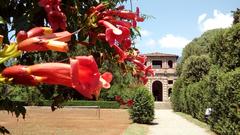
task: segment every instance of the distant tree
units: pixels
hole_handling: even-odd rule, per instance
[[[192,56],[187,59],[184,63],[182,70],[182,76],[186,83],[192,83],[200,81],[203,76],[207,74],[210,68],[211,64],[210,59],[208,55],[202,55],[200,56]]]
[[[223,38],[217,36],[222,34],[222,31],[224,31],[224,29],[213,29],[215,30],[210,30],[204,33],[199,37],[194,39],[183,49],[182,56],[181,60],[177,66],[177,71],[178,75],[181,75],[182,67],[187,59],[192,56],[198,56],[206,54],[209,54],[212,48],[209,48],[215,44],[219,44],[216,42],[219,41]]]
[[[233,19],[233,24],[235,24],[240,23],[240,9],[238,8],[237,7],[236,11],[232,11],[234,20]]]
[[[237,68],[235,67],[240,67],[240,44],[239,39],[240,35],[239,32],[240,28],[240,24],[239,23],[237,24],[232,26],[231,28],[224,30],[219,31],[219,33],[217,33],[214,40],[215,42],[212,44],[210,44],[210,50],[211,48],[210,55],[212,62],[229,71],[230,70]]]

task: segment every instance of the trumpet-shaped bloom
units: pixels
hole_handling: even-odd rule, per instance
[[[131,44],[132,44],[130,39],[125,39],[122,44],[122,46],[121,46],[123,51],[124,51],[128,50],[131,46]]]
[[[91,98],[92,98],[93,95],[97,97],[99,94],[102,87],[107,88],[111,87],[110,86],[110,83],[112,79],[112,74],[108,72],[105,73],[101,76],[98,70],[98,68],[93,56],[78,56],[80,57],[76,57],[76,59],[72,59],[70,60],[71,64],[71,68],[72,82],[73,87],[83,95],[86,97]]]
[[[40,83],[62,85],[74,88],[75,89],[84,96],[89,98],[93,98],[93,94],[97,98],[99,94],[102,87],[105,88],[110,88],[110,83],[112,79],[112,73],[107,72],[102,75],[99,73],[97,65],[93,57],[91,56],[79,56],[74,59],[70,59],[70,64],[58,63],[48,63],[38,64],[30,66],[23,66],[21,65],[9,67],[3,70],[2,75],[3,76],[8,78],[12,78],[14,83],[18,84],[29,85],[37,85]]]
[[[108,42],[111,47],[113,46],[113,43],[114,45],[116,41],[119,41],[117,42],[122,43],[123,40],[129,38],[130,34],[130,32],[129,28],[119,25],[120,26],[116,27],[112,24],[109,22],[104,20],[100,20],[99,23],[100,24],[104,25],[106,28],[105,35],[107,36],[105,37],[107,42]]]
[[[28,38],[22,41],[18,44],[18,49],[24,51],[32,52],[33,51],[45,51],[50,50],[62,52],[67,52],[68,50],[68,44],[64,42],[66,42],[71,40],[71,36],[72,34],[66,31],[62,32],[61,32],[49,34],[41,36],[39,36]]]
[[[66,21],[67,20],[66,16],[61,10],[60,6],[61,4],[61,0],[39,0],[39,6],[44,7],[44,8],[46,12],[48,17],[48,21],[54,31],[55,31],[59,29],[65,30],[67,26]]]
[[[33,65],[28,67],[28,73],[32,75],[42,77],[41,81],[40,79],[39,81],[43,83],[51,84],[62,85],[70,87],[72,86],[72,82],[70,74],[70,66],[69,64],[59,63],[41,63],[43,64],[39,64]]]
[[[27,37],[29,38],[39,36],[45,35],[52,34],[53,30],[51,28],[47,27],[35,27],[31,29],[27,32]]]
[[[16,84],[31,85],[35,85],[39,84],[38,79],[37,81],[37,77],[34,76],[29,74],[28,72],[28,68],[27,66],[19,65],[14,65],[16,66],[12,66],[4,69],[2,73],[2,76],[9,78],[12,78],[12,82]]]
[[[124,61],[127,57],[127,56],[123,50],[118,46],[114,44],[113,43],[113,47],[116,52],[119,56],[118,62],[119,61],[120,62],[124,62]]]

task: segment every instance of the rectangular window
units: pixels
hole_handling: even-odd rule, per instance
[[[168,84],[173,84],[173,80],[168,80]]]
[[[161,68],[162,68],[162,61],[158,60],[153,60],[152,63],[154,69]]]

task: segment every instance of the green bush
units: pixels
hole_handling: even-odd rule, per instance
[[[136,85],[138,84],[134,85],[130,85],[132,86],[126,85],[122,86],[122,85],[115,84],[113,85],[112,85],[110,89],[103,89],[100,94],[100,100],[109,101],[115,101],[115,97],[118,96],[120,96],[123,100],[127,100],[130,99],[135,92],[135,89],[140,86]]]
[[[211,117],[210,124],[214,131],[220,134],[225,135],[239,135],[240,133],[240,82],[239,84],[240,76],[240,68],[238,68],[234,71],[223,74],[221,74],[217,82],[217,88],[215,92],[214,99],[212,102],[212,107],[213,111]]]
[[[220,66],[226,70],[226,71],[230,71],[235,68],[240,67],[240,44],[239,39],[240,35],[239,30],[240,32],[240,24],[236,24],[229,28],[221,31],[216,35],[215,39],[215,43],[211,44],[210,47],[211,51],[210,52],[210,56],[212,59],[213,63],[214,63]]]
[[[4,92],[6,96],[10,99],[14,101],[25,101],[27,105],[38,105],[42,104],[42,103],[44,99],[44,98],[41,94],[39,90],[35,87],[28,87],[20,85],[8,85],[2,84],[1,86],[0,84],[0,88],[2,88],[1,92],[3,90],[5,90],[5,92]]]
[[[220,69],[216,66],[212,66],[210,70],[208,75],[198,82],[192,83],[188,85],[183,85],[183,81],[180,77],[174,85],[174,90],[171,99],[173,106],[174,111],[181,111],[190,114],[194,117],[204,122],[204,115],[206,108],[212,108],[212,113],[208,122],[211,126],[212,130],[219,134],[224,135],[239,135],[240,131],[240,82],[239,84],[240,76],[240,67],[234,71],[225,73]]]
[[[210,68],[211,64],[210,59],[208,55],[204,55],[196,56],[192,55],[194,56],[190,56],[184,63],[182,67],[182,74],[181,74],[186,84],[187,83],[191,83],[200,81],[208,72]]]
[[[180,103],[181,103],[180,101],[180,97],[182,90],[183,84],[183,80],[182,78],[178,78],[174,84],[173,88],[173,92],[172,92],[170,100],[171,100],[172,106],[174,111],[181,111],[182,109],[182,107]]]
[[[133,107],[132,105],[129,109],[130,117],[133,121],[133,122],[140,123],[146,123],[144,124],[151,123],[153,121],[154,117],[154,99],[152,95],[146,87],[143,86],[136,89],[132,99],[133,99]]]

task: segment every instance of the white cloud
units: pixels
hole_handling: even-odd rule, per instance
[[[152,39],[149,39],[146,43],[147,45],[154,46],[158,44],[156,40]]]
[[[177,48],[175,49],[183,48],[190,42],[192,41],[190,40],[189,40],[183,37],[179,36],[175,36],[171,34],[168,34],[164,36],[165,37],[160,38],[158,42],[162,48]]]
[[[147,30],[140,30],[141,36],[145,36],[146,37],[151,35],[151,32]]]
[[[198,17],[198,24],[200,24],[207,16],[207,14],[205,13],[201,15]]]
[[[226,28],[231,26],[233,21],[233,18],[230,13],[226,14],[224,14],[220,11],[215,9],[213,12],[213,17],[211,18],[206,18],[207,16],[207,14],[203,14],[198,17],[198,23],[201,31],[204,32],[208,30],[219,28]]]

